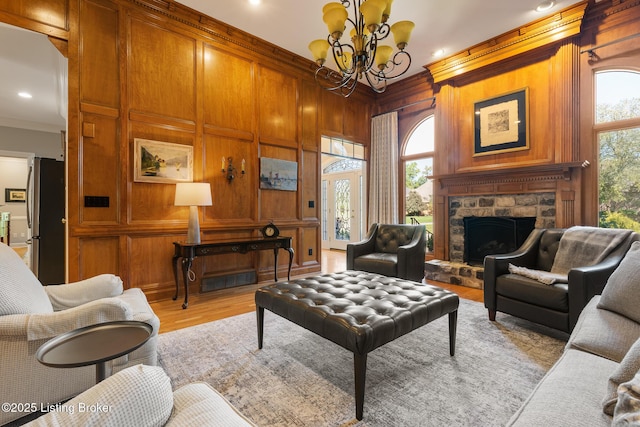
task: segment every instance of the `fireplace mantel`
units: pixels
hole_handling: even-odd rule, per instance
[[[488,190],[487,185],[491,186],[507,184],[516,184],[537,183],[547,181],[570,181],[572,177],[572,170],[584,167],[583,162],[569,162],[567,163],[558,163],[511,167],[469,171],[461,170],[455,174],[434,176],[433,179],[440,184],[441,188],[449,188],[449,194],[479,194]],[[526,190],[523,185],[518,185],[511,191],[504,187],[504,194]],[[463,189],[452,189],[459,186],[468,187]],[[477,192],[472,191],[475,187],[480,187]]]

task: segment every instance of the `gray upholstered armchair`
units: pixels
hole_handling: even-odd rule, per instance
[[[601,293],[609,277],[617,267],[633,242],[640,239],[639,234],[626,230],[602,229],[591,227],[573,227],[569,229],[534,229],[521,247],[512,253],[486,256],[484,263],[484,303],[488,311],[490,320],[495,320],[497,311],[509,314],[570,333],[573,329],[580,313],[593,296]],[[589,258],[591,262],[582,263]]]
[[[426,245],[426,234],[424,225],[388,224],[373,224],[370,229],[366,238],[360,242],[347,245],[347,269],[364,271],[416,281],[421,281],[424,277],[424,268]]]
[[[0,401],[25,405],[22,412],[0,411],[0,426],[23,416],[37,407],[62,402],[88,389],[95,384],[96,372],[95,367],[63,368],[46,367],[37,361],[35,354],[39,347],[51,338],[78,328],[98,323],[120,320],[136,320],[146,322],[153,327],[152,336],[144,345],[131,353],[109,362],[109,367],[114,372],[136,364],[157,365],[157,335],[159,328],[159,320],[150,307],[143,292],[137,288],[123,290],[122,280],[115,275],[103,274],[79,282],[54,286],[43,286],[15,252],[5,244],[0,243],[0,378],[2,382],[0,389]]]

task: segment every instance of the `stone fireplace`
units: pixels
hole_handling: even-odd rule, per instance
[[[470,250],[474,251],[478,248],[466,248],[465,243],[465,231],[468,226],[473,223],[472,219],[483,218],[510,218],[515,228],[520,220],[526,218],[534,223],[522,240],[522,228],[518,241],[523,242],[532,228],[555,228],[555,193],[536,193],[532,194],[463,196],[450,198],[449,215],[449,260],[453,262],[468,263],[469,260],[464,257]],[[500,248],[499,253],[505,253],[504,248]],[[512,247],[515,242],[510,245],[510,249],[518,249]]]
[[[583,219],[579,208],[581,201],[580,187],[585,163],[579,162],[521,166],[512,168],[470,171],[460,171],[454,174],[437,176],[434,196],[436,216],[443,220],[434,223],[435,244],[434,259],[425,263],[425,278],[482,289],[483,285],[483,266],[467,263],[468,252],[465,241],[465,221],[475,218],[501,218],[517,221],[521,218],[527,218],[533,222],[535,228],[566,227],[582,223]],[[501,242],[490,242],[489,246],[500,246]],[[521,241],[522,235],[515,239]],[[529,233],[521,230],[521,234]]]

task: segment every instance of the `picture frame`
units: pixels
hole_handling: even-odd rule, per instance
[[[27,197],[26,189],[5,188],[5,203],[26,203]]]
[[[498,154],[529,149],[528,110],[528,87],[480,101],[474,103],[474,157],[478,156]]]
[[[290,191],[297,191],[297,186],[298,166],[297,162],[263,157],[260,157],[260,189]]]
[[[151,140],[138,138],[134,138],[134,182],[165,183],[193,182],[193,147],[185,145]]]

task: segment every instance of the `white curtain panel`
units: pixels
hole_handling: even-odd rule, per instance
[[[368,217],[369,225],[374,223],[397,224],[398,220],[398,132],[397,113],[393,112],[372,117],[370,173],[369,202]]]

